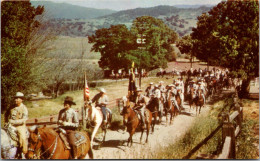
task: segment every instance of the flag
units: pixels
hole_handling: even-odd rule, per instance
[[[134,102],[136,88],[135,81],[135,75],[133,71],[134,63],[135,62],[132,63],[131,74],[129,76],[129,83],[128,90],[128,94],[130,101]]]
[[[86,74],[85,72],[84,85],[84,101],[89,100],[89,88],[87,83]]]

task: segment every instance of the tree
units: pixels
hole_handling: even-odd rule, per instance
[[[23,1],[19,2],[15,1],[3,1],[1,4],[1,23],[2,21],[1,28],[1,86],[1,106],[2,112],[9,108],[12,104],[11,98],[17,91],[21,91],[26,92],[26,88],[31,85],[31,72],[30,63],[27,58],[29,53],[27,48],[31,38],[31,33],[40,26],[40,22],[35,19],[37,15],[41,15],[44,11],[44,7],[39,6],[36,8],[33,7],[29,1]]]
[[[137,38],[139,35],[139,37],[144,36],[146,40],[144,45],[143,43],[142,45],[144,49],[145,50],[141,50],[133,51],[133,53],[141,53],[139,54],[132,54],[132,60],[143,60],[141,61],[136,61],[137,66],[140,68],[148,69],[149,70],[154,69],[159,67],[163,67],[163,68],[167,67],[167,62],[170,58],[171,57],[169,53],[173,52],[172,51],[171,43],[174,43],[178,37],[178,35],[165,24],[164,24],[162,20],[153,17],[147,16],[143,16],[141,17],[137,17],[133,22],[131,29],[132,34]]]
[[[192,61],[193,55],[192,50],[193,46],[192,39],[190,35],[185,35],[187,36],[182,37],[182,39],[179,39],[177,42],[176,46],[178,47],[182,54],[185,54],[183,53],[190,55],[190,60],[191,66],[192,68]]]
[[[213,63],[230,69],[233,76],[240,77],[243,79],[240,96],[244,97],[248,95],[249,91],[250,80],[254,77],[259,76],[259,50],[259,22],[259,1],[250,1],[240,0],[234,1],[228,0],[220,3],[209,11],[208,14],[204,14],[198,18],[197,28],[193,29],[192,37],[194,40],[194,51],[199,58],[205,60],[209,60]]]
[[[98,29],[94,35],[88,37],[89,39],[89,43],[94,43],[93,48],[92,46],[91,51],[100,52],[101,54],[101,58],[99,61],[99,66],[104,69],[112,69],[117,70],[123,68],[129,69],[127,68],[129,68],[131,64],[127,58],[127,54],[128,55],[130,50],[138,48],[137,47],[135,41],[135,37],[131,34],[125,25],[111,25],[111,27],[110,28],[106,28]]]

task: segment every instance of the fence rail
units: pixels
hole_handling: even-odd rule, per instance
[[[58,116],[59,115],[51,115],[49,116],[40,118],[36,118],[28,119],[26,122],[26,126],[41,125],[52,125],[57,124]],[[113,100],[108,103],[107,107],[111,109],[117,106],[120,106],[120,102],[121,98],[116,98],[118,99]],[[78,112],[79,119],[80,123],[83,119],[82,110],[80,111],[75,111]]]
[[[235,111],[231,114],[222,112],[222,124],[220,125],[218,125],[222,127],[222,143],[223,145],[221,153],[218,156],[214,155],[201,154],[197,155],[197,159],[236,159],[236,138],[241,130],[242,126],[243,116],[243,108],[235,104],[234,109]],[[188,159],[192,154],[189,154],[192,152],[193,153],[195,153],[194,149],[193,151],[190,152],[184,159]],[[214,132],[214,134],[220,129],[216,128],[209,136],[213,137],[212,133]],[[207,140],[207,142],[210,138],[208,137],[202,141]],[[201,144],[200,148],[202,146]],[[196,151],[198,150],[197,148]]]

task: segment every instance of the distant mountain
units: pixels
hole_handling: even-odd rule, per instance
[[[48,17],[52,18],[61,19],[89,19],[98,17],[114,13],[117,11],[106,9],[99,9],[83,7],[69,4],[65,3],[56,3],[48,1],[31,1],[31,2],[33,6],[37,6],[39,5],[44,6]]]
[[[181,8],[198,8],[202,6],[211,7],[214,5],[174,5],[174,7]]]
[[[146,16],[150,16],[161,19],[166,24],[172,29],[177,32],[181,37],[192,32],[192,28],[196,26],[198,16],[205,12],[207,12],[213,7],[202,6],[195,8],[179,8],[172,6],[163,5],[159,6],[147,8],[139,8],[126,10],[115,12],[90,19],[77,19],[73,18],[69,19],[52,19],[49,25],[55,27],[60,28],[64,28],[60,35],[71,36],[85,36],[94,34],[97,29],[104,28],[109,28],[111,25],[124,24],[129,28],[130,28],[134,19],[138,17],[146,15]],[[80,10],[73,8],[69,8],[63,12],[64,14],[67,12],[70,14],[74,14],[75,10]],[[56,17],[61,17],[60,15]]]

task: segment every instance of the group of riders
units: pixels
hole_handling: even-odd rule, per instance
[[[23,92],[17,92],[13,98],[16,106],[9,111],[9,115],[7,117],[7,121],[5,124],[4,129],[9,136],[14,140],[18,142],[14,145],[2,145],[1,150],[1,154],[2,158],[13,159],[17,158],[26,159],[26,155],[29,151],[34,149],[28,148],[28,144],[29,132],[26,127],[26,121],[28,118],[28,112],[27,107],[23,104],[24,96]],[[70,107],[77,104],[73,101],[73,97],[67,96],[63,102],[64,108],[59,111],[57,123],[58,127],[56,128],[56,132],[58,132],[65,145],[67,149],[71,149],[71,159],[77,159],[76,131],[79,125],[78,113],[74,109]],[[108,97],[104,88],[100,88],[99,93],[94,96],[90,102],[95,104],[95,107],[99,107],[102,109],[103,117],[103,122],[105,123],[107,122],[106,111],[108,111],[111,115],[111,110],[106,107],[108,103]]]
[[[163,81],[160,81],[158,85],[151,82],[144,92],[139,87],[136,91],[135,108],[141,114],[141,118],[142,126],[145,126],[144,119],[144,109],[149,103],[152,99],[156,98],[161,115],[166,108],[166,100],[170,99],[180,112],[183,108],[183,104],[186,96],[190,93],[192,87],[196,96],[199,89],[203,91],[202,94],[204,102],[205,103],[207,94],[214,89],[217,90],[217,85],[220,84],[224,80],[228,79],[228,70],[222,70],[218,69],[216,70],[208,71],[204,76],[196,78],[188,77],[185,82],[181,76],[177,80],[173,80],[173,83],[165,86]],[[32,149],[28,149],[28,131],[26,127],[26,121],[28,118],[28,112],[27,108],[23,103],[24,98],[24,94],[18,91],[14,97],[14,101],[16,106],[10,110],[5,128],[8,134],[16,136],[19,157],[23,159],[25,158],[25,154]],[[67,96],[64,101],[64,108],[59,112],[57,125],[58,124],[57,132],[59,132],[62,139],[68,141],[67,149],[71,149],[71,153],[72,159],[77,159],[75,144],[75,132],[79,125],[78,113],[74,110],[71,106],[76,104],[71,96]],[[107,110],[111,115],[111,111],[106,107],[108,103],[108,97],[104,88],[100,88],[100,92],[96,95],[95,95],[91,101],[91,103],[95,103],[95,107],[99,107],[102,109],[103,117],[103,121],[107,123],[106,112]],[[9,153],[4,153],[8,150],[15,147],[5,147],[5,150],[2,150],[2,157],[13,159],[8,155],[12,155]],[[179,105],[176,100],[176,96],[179,96],[181,102]],[[147,101],[146,97],[151,98]]]
[[[231,77],[229,77],[229,69],[216,69],[214,68],[210,71],[205,70],[203,72],[202,69],[198,70],[201,74],[196,77],[192,77],[193,73],[192,67],[188,72],[187,78],[184,83],[183,77],[178,77],[178,79],[173,81],[173,83],[165,86],[163,81],[159,81],[157,85],[152,82],[151,81],[149,85],[144,92],[141,88],[137,88],[136,93],[135,105],[134,109],[140,114],[142,126],[145,126],[144,111],[145,107],[155,99],[158,104],[158,111],[161,118],[165,110],[168,110],[167,100],[171,100],[173,104],[177,109],[180,113],[183,108],[184,101],[189,99],[191,92],[193,92],[194,100],[198,99],[199,95],[198,91],[202,91],[201,95],[203,99],[203,104],[207,103],[206,102],[206,98],[212,95],[224,87],[229,88],[234,84],[234,80],[231,81]],[[180,104],[177,103],[176,99],[179,95]],[[150,99],[145,99],[146,96]]]

